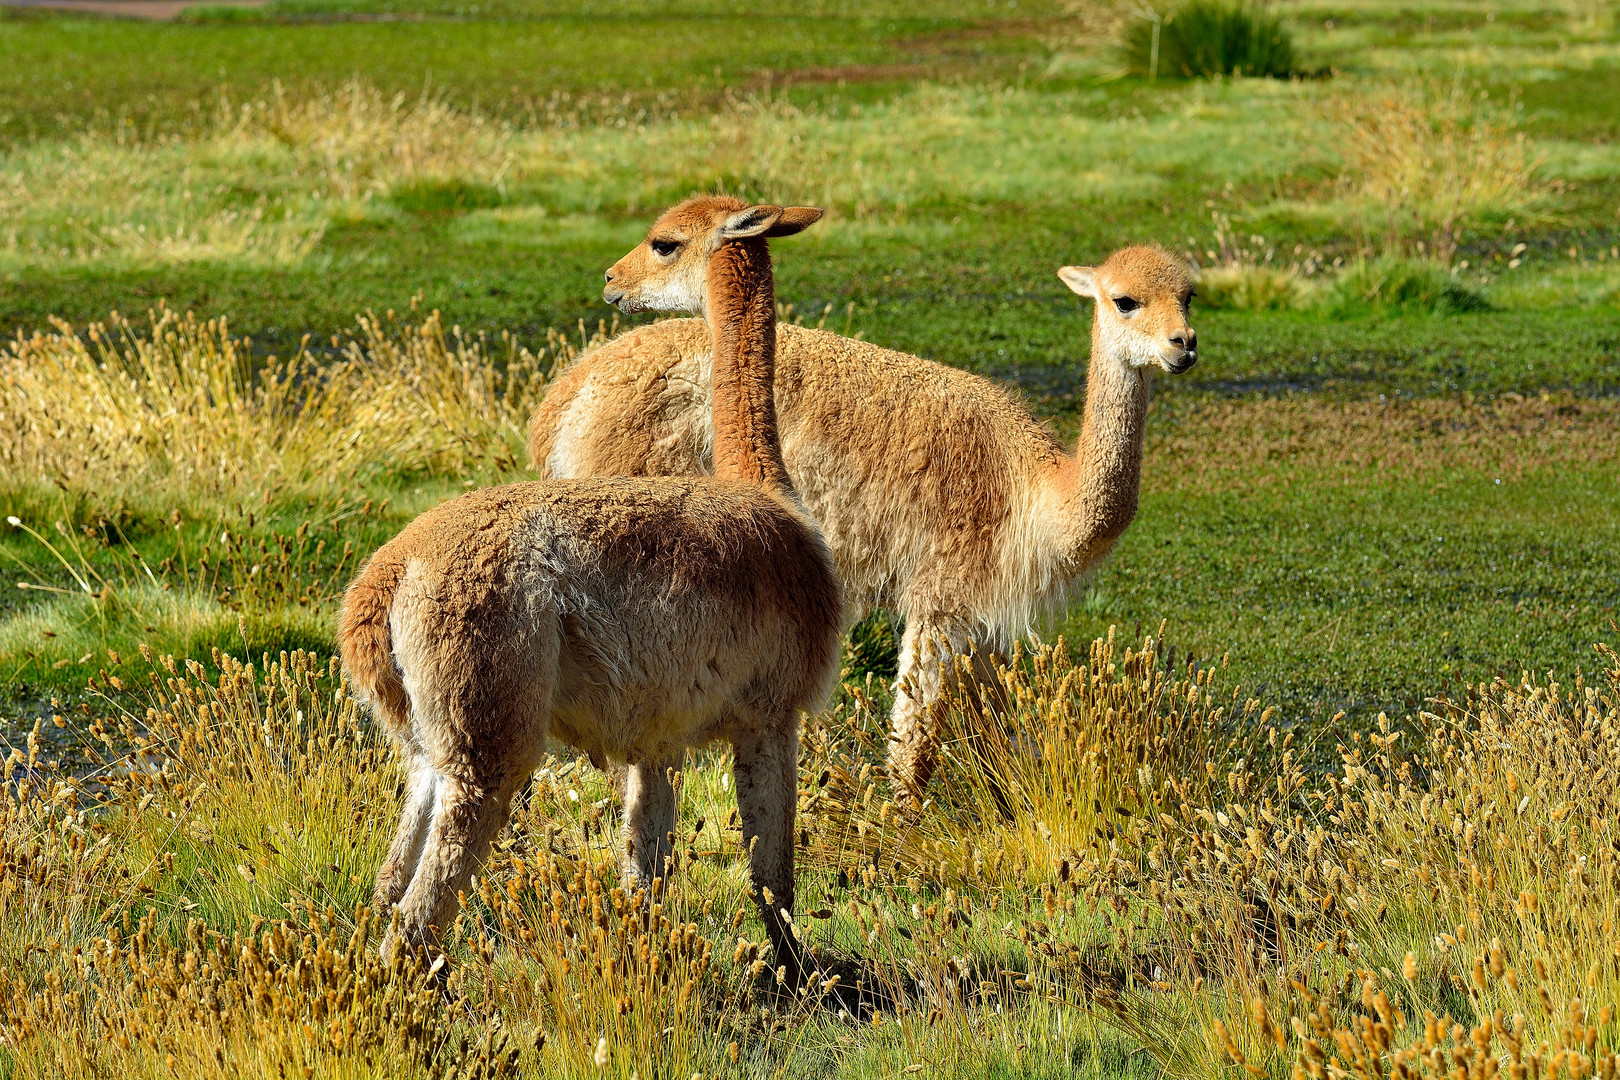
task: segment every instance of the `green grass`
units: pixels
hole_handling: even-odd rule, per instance
[[[601,304],[595,279],[638,235],[638,222],[581,229],[564,244],[527,246],[512,238],[486,246],[470,228],[460,232],[463,244],[439,242],[451,230],[428,220],[396,237],[366,224],[327,233],[322,245],[348,253],[340,274],[312,267],[284,272],[188,265],[152,270],[76,270],[5,275],[9,317],[15,328],[38,326],[52,313],[82,325],[114,309],[138,312],[164,299],[171,307],[224,312],[264,350],[285,355],[306,332],[322,337],[349,327],[360,310],[407,307],[413,295],[470,328],[509,329],[525,340],[543,339],[546,328],[611,321],[615,313]],[[1161,381],[1161,392],[1279,392],[1330,388],[1352,394],[1532,391],[1545,387],[1611,392],[1616,384],[1615,351],[1620,338],[1620,304],[1569,305],[1567,288],[1553,288],[1548,307],[1441,316],[1375,312],[1352,318],[1322,318],[1312,313],[1195,311],[1204,348],[1199,365],[1181,379]],[[1072,407],[1080,386],[1077,367],[1090,348],[1086,311],[1049,271],[1060,265],[1099,257],[1110,244],[1095,237],[1023,236],[1041,246],[1010,253],[1003,243],[1020,237],[987,224],[987,232],[949,245],[956,258],[949,264],[914,243],[875,236],[860,246],[804,243],[797,259],[781,259],[778,296],[814,321],[831,304],[829,325],[944,362],[1007,376],[1035,394],[1054,381],[1062,392],[1041,407],[1058,412]],[[1616,280],[1593,270],[1588,280]]]
[[[1144,498],[1139,520],[1094,579],[1079,609],[1053,628],[1074,640],[1088,640],[1114,625],[1153,632],[1164,619],[1166,640],[1207,659],[1227,655],[1250,693],[1294,718],[1325,719],[1341,709],[1359,718],[1412,712],[1437,690],[1437,678],[1473,681],[1499,674],[1516,680],[1521,671],[1596,669],[1591,644],[1608,636],[1620,596],[1620,577],[1609,554],[1620,539],[1620,489],[1613,483],[1613,460],[1583,466],[1578,463],[1503,478],[1483,470],[1445,470],[1414,480],[1388,481],[1375,470],[1349,478],[1276,464],[1216,493],[1151,494]]]
[[[810,78],[895,81],[975,67],[1006,72],[1045,53],[1026,27],[1013,26],[981,56],[971,55],[951,31],[973,26],[972,13],[945,10],[903,16],[856,12],[817,18],[801,8],[760,20],[719,5],[714,13],[655,12],[614,19],[606,35],[602,15],[586,15],[571,7],[521,19],[290,22],[242,20],[151,25],[123,20],[0,14],[0,52],[27,60],[0,71],[0,140],[59,137],[88,123],[140,132],[182,130],[209,114],[222,91],[237,100],[262,97],[275,82],[296,89],[335,84],[357,76],[387,92],[416,96],[429,88],[467,106],[522,120],[567,117],[625,96],[656,110],[708,104],[725,91],[749,92],[808,68]],[[305,5],[285,4],[296,15]]]

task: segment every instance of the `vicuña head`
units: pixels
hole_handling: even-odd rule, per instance
[[[645,311],[680,311],[709,315],[706,299],[714,254],[724,243],[755,238],[773,238],[794,235],[817,221],[824,212],[819,208],[803,206],[752,205],[730,195],[693,196],[665,212],[652,226],[643,242],[607,270],[603,299],[626,313]]]
[[[1156,364],[1171,374],[1181,374],[1197,363],[1196,333],[1190,326],[1188,308],[1195,289],[1187,268],[1176,258],[1157,246],[1132,246],[1116,251],[1099,266],[1064,266],[1057,274],[1074,293],[1097,301],[1093,330],[1093,358],[1105,353],[1123,359],[1132,366],[1143,367]]]

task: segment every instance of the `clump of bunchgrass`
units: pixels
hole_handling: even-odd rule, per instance
[[[391,823],[388,802],[398,777],[387,746],[343,690],[336,664],[296,651],[265,659],[261,669],[216,652],[217,678],[207,681],[202,664],[161,659],[146,680],[156,702],[126,722],[121,741],[153,765],[130,773],[179,778],[159,783],[158,800],[184,825],[165,841],[169,851],[148,850],[141,839],[129,844],[130,857],[175,860],[176,872],[157,888],[176,909],[193,910],[214,924],[238,925],[308,901],[346,912],[370,896],[372,876],[383,855]],[[105,686],[114,676],[91,680],[106,691],[124,688]],[[186,797],[204,785],[207,798]]]
[[[442,180],[497,184],[514,159],[503,126],[478,113],[459,109],[440,96],[424,95],[413,100],[401,93],[389,94],[353,78],[338,89],[312,95],[288,94],[278,82],[267,99],[235,105],[222,98],[217,109],[222,138],[256,140],[265,136],[315,165],[326,195],[340,199],[356,199],[387,192],[392,185],[406,187]]]
[[[1455,83],[1443,85],[1420,81],[1379,92],[1336,96],[1326,99],[1325,109],[1340,131],[1335,143],[1346,164],[1340,183],[1368,229],[1383,233],[1386,254],[1419,254],[1446,264],[1456,252],[1460,230],[1510,218],[1522,221],[1537,210],[1547,195],[1540,172],[1545,157],[1529,143],[1514,110],[1493,104],[1485,91]]]
[[[217,654],[213,679],[196,663],[143,652],[144,672],[124,666],[114,653],[89,684],[106,711],[54,717],[84,743],[88,767],[69,773],[43,757],[37,729],[26,754],[12,758],[27,771],[0,798],[0,956],[8,978],[0,994],[9,1066],[17,1076],[80,1076],[87,1070],[134,1076],[285,1076],[364,1067],[370,1075],[506,1075],[515,1063],[517,1044],[497,1029],[463,1025],[443,1008],[440,984],[401,956],[385,965],[371,948],[370,877],[381,854],[397,770],[337,678],[336,665],[299,652],[268,659],[260,668]],[[149,701],[143,715],[127,706],[133,695]]]
[[[1613,1053],[1611,1013],[1592,1025],[1585,1002],[1613,1002],[1620,989],[1609,946],[1620,885],[1620,851],[1608,781],[1620,767],[1620,658],[1603,648],[1608,673],[1600,685],[1500,681],[1478,686],[1419,718],[1415,733],[1385,720],[1339,746],[1342,771],[1316,778],[1303,773],[1283,738],[1283,755],[1266,768],[1237,767],[1203,800],[1167,800],[1158,816],[1143,815],[1121,846],[1132,853],[1108,890],[1119,904],[1151,900],[1166,961],[1154,992],[1115,994],[1109,1002],[1124,1027],[1160,1045],[1163,1059],[1189,1071],[1233,1062],[1263,1071],[1297,1062],[1300,1076],[1357,1075],[1387,1053],[1401,1076],[1429,1075],[1439,1068],[1435,1050],[1471,1045],[1481,1055],[1498,1039],[1516,1074],[1556,1060],[1583,1076]]]
[[[1161,15],[1153,11],[1128,22],[1117,51],[1128,74],[1147,77],[1194,78],[1215,76],[1286,77],[1296,73],[1296,58],[1291,34],[1280,18],[1260,5],[1239,0],[1190,0]]]
[[[1213,267],[1204,271],[1198,276],[1197,299],[1199,306],[1214,309],[1247,310],[1284,310],[1302,307],[1309,301],[1310,293],[1304,280],[1295,272],[1286,268],[1243,263]]]
[[[1322,298],[1332,313],[1347,316],[1373,311],[1389,311],[1402,313],[1453,314],[1487,310],[1491,306],[1482,293],[1442,267],[1431,262],[1395,256],[1353,262],[1327,287]]]
[[[155,656],[143,647],[135,657],[104,653],[79,711],[63,707],[52,721],[80,744],[84,765],[70,774],[44,762],[29,767],[51,791],[49,805],[30,801],[36,792],[17,788],[16,830],[5,839],[26,846],[65,822],[77,822],[115,855],[105,881],[88,892],[81,913],[105,922],[136,903],[158,907],[167,934],[184,918],[198,917],[227,930],[308,902],[346,912],[369,893],[370,877],[381,858],[390,816],[386,803],[398,779],[388,751],[343,690],[335,665],[298,651],[265,658],[261,668],[215,652],[212,679],[202,662]],[[55,926],[70,939],[83,927],[64,923],[55,907],[61,896],[10,893],[4,900],[33,906],[7,911]]]
[[[586,846],[532,811],[481,874],[450,934],[449,948],[466,957],[463,984],[486,989],[485,1007],[497,1007],[509,1021],[548,1032],[540,1059],[549,1075],[693,1075],[722,1059],[730,1042],[767,1042],[773,1030],[750,1020],[757,985],[765,1003],[773,1003],[780,991],[771,972],[770,946],[749,940],[751,905],[744,880],[683,872],[681,850],[649,889],[626,888],[617,883],[613,820],[598,821],[597,842]],[[562,795],[545,777],[531,793],[531,811]],[[728,859],[742,854],[733,843]]]
[[[81,332],[64,323],[14,340],[0,355],[0,463],[14,475],[48,475],[70,489],[106,491],[161,483],[174,497],[196,494],[223,495],[250,486],[298,489],[329,486],[333,477],[363,478],[367,473],[464,475],[515,468],[528,416],[543,388],[547,370],[575,348],[557,333],[539,356],[506,337],[497,345],[444,327],[435,313],[417,324],[365,315],[355,334],[320,355],[305,348],[289,359],[257,361],[247,341],[232,336],[224,320],[203,320],[161,307],[142,328],[116,315]]]
[[[1620,1057],[1613,1048],[1615,1007],[1611,1002],[1594,1009],[1578,996],[1555,1000],[1540,986],[1537,1000],[1546,1016],[1546,1027],[1540,1039],[1528,1027],[1526,1013],[1467,1009],[1474,1017],[1437,1016],[1430,1008],[1409,1018],[1400,1006],[1399,983],[1368,972],[1359,984],[1360,1008],[1351,1007],[1336,1015],[1335,1005],[1349,994],[1301,994],[1306,1013],[1288,1021],[1298,1040],[1293,1076],[1324,1080],[1329,1076],[1363,1080],[1449,1080],[1466,1068],[1468,1075],[1505,1075],[1516,1080],[1529,1076],[1611,1076],[1620,1070]],[[1517,979],[1499,942],[1493,942],[1476,960],[1469,989],[1473,997]],[[1246,1064],[1241,1051],[1231,1044],[1226,1055],[1233,1064]],[[1255,1005],[1253,1014],[1268,1021],[1263,1004]],[[1283,1029],[1270,1023],[1270,1031],[1280,1037]],[[1403,968],[1415,962],[1410,954]]]
[[[1093,872],[1098,859],[1110,859],[1110,843],[1130,820],[1149,811],[1159,787],[1174,782],[1199,790],[1206,780],[1205,767],[1236,756],[1224,733],[1230,719],[1246,725],[1247,714],[1228,715],[1237,702],[1222,690],[1222,668],[1191,664],[1182,672],[1167,670],[1160,647],[1151,637],[1139,648],[1117,652],[1112,635],[1092,643],[1084,661],[1074,658],[1063,641],[1026,648],[1021,642],[1006,665],[996,668],[996,684],[970,691],[965,679],[944,707],[935,813],[926,816],[919,828],[936,844],[959,854],[964,864],[976,859],[1020,867],[1025,881],[1047,882]]]
[[[1214,211],[1213,246],[1203,252],[1212,265],[1198,270],[1196,296],[1198,306],[1213,309],[1253,310],[1282,310],[1305,306],[1318,294],[1314,277],[1322,268],[1323,258],[1321,252],[1296,246],[1291,261],[1261,234],[1244,235],[1234,229],[1228,215]]]
[[[487,1080],[515,1074],[521,1044],[496,1024],[468,1037],[443,1006],[441,989],[422,962],[413,962],[401,949],[390,964],[369,947],[372,916],[364,907],[354,912],[351,931],[310,906],[274,921],[260,920],[245,932],[222,933],[191,919],[180,942],[160,933],[155,908],[133,925],[113,925],[60,961],[37,989],[19,980],[4,989],[1,1003],[11,1075],[36,1078],[94,1075],[259,1078],[340,1074],[397,1077],[476,1077]]]
[[[1118,654],[1112,637],[1092,644],[1084,662],[1076,661],[1063,643],[1017,646],[1008,664],[992,665],[990,682],[975,682],[969,662],[940,710],[940,765],[920,807],[886,791],[882,717],[871,688],[846,687],[846,702],[806,737],[816,785],[799,808],[814,826],[810,858],[847,878],[869,876],[862,864],[973,893],[975,885],[1064,892],[1092,879],[1112,858],[1116,837],[1163,796],[1159,787],[1173,784],[1191,795],[1213,785],[1213,764],[1242,756],[1257,705],[1226,697],[1218,668],[1190,664],[1177,675],[1154,640]]]
[[[223,322],[158,309],[143,327],[117,316],[81,331],[62,323],[0,349],[0,463],[9,527],[28,532],[12,583],[27,602],[0,617],[0,648],[14,679],[58,685],[91,656],[111,648],[128,654],[142,640],[179,655],[207,655],[210,647],[325,648],[337,598],[362,556],[386,534],[388,497],[406,484],[434,481],[406,498],[432,499],[455,487],[502,481],[518,468],[527,421],[553,369],[613,332],[606,324],[575,339],[551,329],[538,353],[503,335],[497,342],[444,327],[437,315],[411,320],[367,314],[353,333],[318,353],[307,341],[291,359],[261,358]]]

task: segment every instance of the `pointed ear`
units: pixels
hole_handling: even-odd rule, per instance
[[[782,237],[799,233],[816,222],[823,216],[824,212],[821,208],[805,206],[790,206],[782,209],[781,217],[763,234],[768,237]]]
[[[768,231],[782,218],[784,211],[782,207],[770,204],[760,204],[732,213],[722,224],[718,232],[719,238],[723,240],[734,240],[758,236],[770,235]]]
[[[1096,300],[1098,295],[1095,268],[1087,266],[1064,266],[1057,271],[1057,275],[1073,292],[1081,296]]]

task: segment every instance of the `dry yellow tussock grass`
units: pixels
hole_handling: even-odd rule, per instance
[[[514,1074],[522,1043],[493,1025],[456,1047],[440,989],[420,966],[403,959],[386,965],[370,946],[371,915],[364,907],[353,913],[354,930],[347,930],[311,907],[293,916],[226,937],[192,920],[180,945],[156,933],[155,911],[121,933],[116,925],[77,956],[66,977],[52,979],[41,993],[30,993],[20,982],[7,988],[0,1009],[7,1025],[16,1076],[69,1078],[104,1073],[192,1078],[215,1077],[281,1078],[334,1075],[431,1078],[452,1075],[490,1079]]]
[[[1319,771],[1322,752],[1271,726],[1271,714],[1194,666],[1172,680],[1150,646],[1119,659],[1100,641],[1083,667],[1036,656],[1005,669],[997,695],[955,704],[966,715],[990,712],[989,734],[956,732],[928,806],[903,814],[882,799],[877,739],[823,728],[807,736],[808,770],[822,773],[801,806],[816,835],[808,859],[868,884],[906,876],[946,894],[910,925],[920,941],[979,920],[1016,930],[1025,955],[1005,984],[988,977],[983,952],[970,971],[894,964],[939,993],[975,984],[980,1000],[1012,1001],[1025,989],[1080,1002],[1147,1047],[1172,1076],[1206,1075],[1229,1067],[1312,1079],[1447,1076],[1460,1047],[1467,1076],[1490,1077],[1494,1060],[1510,1075],[1608,1076],[1617,1065],[1613,1006],[1620,988],[1611,948],[1620,901],[1620,832],[1611,791],[1620,767],[1620,657],[1600,646],[1603,677],[1568,686],[1526,678],[1469,688],[1403,727],[1381,719],[1371,731],[1346,732],[1335,771]]]
[[[934,1003],[926,1022],[978,1023],[983,1010],[1014,1012],[1041,1004],[1093,1009],[1100,998],[1162,966],[1163,946],[1149,923],[1116,916],[1142,912],[1142,902],[1114,895],[1110,883],[1137,881],[1143,871],[1128,839],[1137,822],[1171,800],[1207,798],[1257,745],[1257,731],[1271,716],[1227,686],[1220,668],[1176,664],[1150,637],[1135,648],[1117,646],[1111,634],[1077,658],[1061,643],[1016,650],[983,693],[956,692],[946,705],[940,766],[921,808],[895,806],[883,770],[884,713],[860,688],[846,687],[849,700],[806,732],[800,806],[806,844],[800,860],[868,897],[849,906],[866,957],[865,977],[899,998]],[[909,909],[884,903],[901,884],[916,898]]]
[[[1271,310],[1297,308],[1305,303],[1309,295],[1307,284],[1298,273],[1288,268],[1246,264],[1229,264],[1206,269],[1198,277],[1198,301],[1201,306],[1222,309],[1251,310]]]
[[[1422,245],[1423,253],[1447,262],[1455,250],[1457,228],[1487,216],[1504,218],[1534,213],[1544,193],[1539,171],[1546,158],[1529,141],[1511,109],[1493,105],[1479,87],[1424,82],[1355,96],[1332,96],[1325,99],[1327,114],[1337,124],[1341,137],[1337,144],[1347,166],[1341,182],[1349,198],[1360,203],[1364,215],[1384,228],[1389,253],[1404,253],[1407,239]]]
[[[1289,1018],[1299,1043],[1291,1076],[1297,1080],[1326,1080],[1330,1076],[1360,1080],[1453,1080],[1460,1075],[1471,1080],[1485,1080],[1503,1074],[1514,1080],[1530,1077],[1611,1077],[1620,1071],[1620,1058],[1609,1041],[1600,1046],[1599,1038],[1612,1037],[1613,1005],[1593,1008],[1577,996],[1546,1010],[1554,1023],[1548,1037],[1539,1041],[1528,1031],[1524,1013],[1505,1014],[1499,1008],[1469,1024],[1425,1009],[1421,1019],[1404,1014],[1375,977],[1360,982],[1360,1007],[1349,1022],[1336,1021],[1329,998],[1308,995],[1306,1016]],[[1476,966],[1480,990],[1492,985],[1507,973],[1501,950],[1496,944]],[[1244,1063],[1233,1043],[1226,1052],[1232,1063]],[[1262,1005],[1252,1011],[1263,1018]]]
[[[1259,707],[1228,692],[1219,667],[1176,667],[1151,637],[1136,648],[1119,648],[1111,634],[1075,657],[1065,642],[1015,646],[986,687],[956,689],[944,703],[939,767],[922,811],[899,808],[889,798],[881,765],[884,711],[867,690],[846,686],[848,700],[806,734],[806,773],[821,774],[800,807],[813,835],[811,865],[859,873],[862,862],[875,866],[896,862],[910,874],[970,891],[1010,884],[1062,889],[1095,876],[1121,826],[1145,810],[1145,790],[1172,783],[1191,797],[1211,786],[1204,764],[1240,754],[1244,743],[1230,737]]]
[[[526,1026],[542,1025],[549,1033],[543,1053],[553,1066],[578,1074],[613,1065],[610,1075],[625,1075],[653,1060],[667,1065],[665,1075],[684,1076],[712,1067],[724,1042],[712,1021],[730,1011],[734,1021],[753,1004],[752,979],[769,966],[770,948],[738,934],[747,900],[740,889],[715,892],[696,888],[688,881],[658,879],[650,890],[628,892],[614,884],[613,860],[600,850],[580,859],[579,852],[553,849],[554,826],[526,834],[527,842],[496,854],[478,881],[468,906],[452,928],[452,940],[470,957],[462,979],[489,992],[483,1004]]]
[[[227,323],[159,309],[142,328],[119,316],[79,331],[65,324],[13,340],[0,356],[0,461],[14,476],[49,475],[80,490],[106,492],[161,480],[175,494],[318,486],[342,475],[363,478],[368,469],[458,475],[515,468],[521,452],[524,427],[552,365],[574,352],[567,340],[554,332],[539,356],[504,335],[498,347],[444,328],[435,313],[416,325],[366,315],[353,335],[321,356],[304,348],[288,360],[255,359],[247,342],[231,336]]]
[[[1065,102],[1060,108],[1038,93],[1013,87],[989,88],[926,83],[893,100],[861,103],[837,112],[764,95],[736,99],[706,118],[675,117],[635,126],[520,132],[515,136],[518,158],[509,175],[544,182],[558,201],[580,206],[600,206],[605,184],[630,213],[667,203],[670,191],[713,186],[776,198],[782,193],[834,209],[840,219],[892,226],[905,222],[909,206],[951,198],[1044,205],[1056,190],[1068,197],[1133,198],[1159,191],[1164,168],[1210,168],[1210,156],[1230,152],[1224,141],[1198,125],[1192,138],[1183,122],[1106,117]],[[1270,99],[1262,105],[1279,130],[1321,124],[1312,114]],[[1233,158],[1232,168],[1254,168]]]
[[[1010,658],[993,692],[954,700],[949,749],[929,806],[898,811],[881,776],[883,716],[855,695],[855,711],[816,719],[803,736],[800,928],[821,967],[803,994],[783,993],[752,933],[730,798],[703,803],[706,820],[683,826],[666,881],[641,898],[614,889],[612,805],[578,763],[548,763],[448,932],[450,1013],[414,970],[384,968],[366,945],[376,928],[360,910],[399,772],[326,663],[299,652],[252,667],[216,655],[217,678],[196,664],[151,657],[93,681],[113,691],[148,685],[149,711],[88,732],[107,752],[88,779],[53,769],[34,740],[10,762],[21,781],[0,796],[0,959],[11,978],[0,999],[19,1076],[66,1076],[83,1060],[127,1075],[280,1075],[275,1070],[496,1075],[515,1064],[559,1075],[652,1075],[656,1062],[707,1073],[728,1062],[782,1063],[827,1023],[826,999],[851,988],[883,1011],[849,1018],[929,1047],[987,1038],[1066,1046],[1037,1027],[1084,1011],[1139,1039],[1171,1075],[1205,1075],[1233,1065],[1305,1079],[1437,1076],[1457,1048],[1520,1075],[1602,1076],[1614,1064],[1612,922],[1620,902],[1620,844],[1610,792],[1620,763],[1620,659],[1605,650],[1600,682],[1489,684],[1443,702],[1413,725],[1349,733],[1333,772],[1306,771],[1293,737],[1213,670],[1098,641],[1078,663],[1056,647]]]
[[[748,940],[752,902],[744,874],[678,864],[646,894],[617,889],[615,830],[607,801],[579,804],[580,765],[549,760],[446,935],[453,962],[434,971],[376,958],[377,925],[365,906],[400,775],[392,755],[341,684],[337,664],[298,651],[252,666],[215,652],[213,678],[199,662],[150,655],[143,656],[91,680],[93,690],[122,696],[145,688],[145,715],[127,709],[117,724],[94,721],[85,735],[100,748],[87,775],[72,775],[42,757],[37,735],[19,763],[29,771],[0,795],[0,1006],[9,1062],[21,1077],[69,1077],[84,1072],[195,1077],[347,1075],[497,1077],[522,1065],[549,1075],[664,1075],[710,1071],[734,1043],[746,1054],[793,1039],[836,983],[825,980],[797,997],[780,989],[768,967],[769,945]],[[718,818],[706,837],[731,864],[746,861],[740,845]]]
[[[1612,1005],[1620,991],[1611,945],[1620,894],[1620,834],[1611,793],[1620,762],[1620,657],[1600,646],[1605,673],[1597,682],[1492,682],[1439,702],[1411,730],[1381,721],[1337,748],[1341,771],[1309,776],[1289,754],[1236,767],[1208,801],[1173,801],[1137,821],[1129,843],[1152,871],[1139,883],[1120,875],[1107,888],[1122,899],[1151,895],[1161,913],[1167,984],[1206,989],[1183,1006],[1147,995],[1119,995],[1114,1002],[1124,1025],[1150,1036],[1194,1016],[1208,1025],[1212,1057],[1266,1069],[1298,1056],[1301,1076],[1373,1075],[1372,1058],[1400,1050],[1402,1076],[1444,1074],[1433,1054],[1440,1042],[1487,1048],[1492,1037],[1514,1041],[1506,1049],[1515,1063],[1525,1047],[1576,1077],[1615,1067],[1612,1011],[1588,1030],[1588,1007]],[[1415,1023],[1424,1012],[1436,1015],[1443,1040]],[[1459,1021],[1475,1027],[1468,1039],[1452,1028]]]
[[[126,712],[115,728],[96,720],[85,734],[104,751],[87,774],[70,775],[39,756],[37,731],[25,760],[30,771],[0,805],[0,955],[7,977],[0,985],[0,1008],[11,1069],[25,1077],[75,1077],[87,1074],[273,1077],[323,1075],[438,1076],[453,1064],[483,1078],[509,1074],[518,1044],[494,1028],[462,1027],[460,1048],[449,1044],[454,1021],[423,965],[380,962],[372,946],[372,914],[351,902],[369,890],[337,875],[340,859],[368,880],[387,822],[371,813],[385,804],[398,777],[388,752],[341,688],[334,663],[296,652],[254,667],[216,653],[214,680],[196,662],[154,657],[144,650],[144,678],[106,658],[131,684],[103,671],[91,684],[111,693],[147,684],[145,716]],[[155,831],[141,828],[142,818],[164,823]]]
[[[1095,860],[1125,821],[1145,811],[1144,791],[1169,782],[1190,783],[1189,797],[1204,787],[1203,763],[1231,752],[1223,743],[1230,712],[1243,717],[1256,710],[1224,693],[1220,669],[1207,667],[1174,672],[1152,638],[1137,649],[1118,650],[1111,637],[1091,643],[1083,659],[1073,656],[1064,641],[1027,647],[1020,641],[1005,665],[998,665],[996,683],[975,698],[960,690],[950,699],[944,721],[936,812],[919,827],[926,847],[961,853],[960,873],[975,862],[1021,863],[1023,880],[1048,883],[1097,873]]]
[[[318,207],[290,192],[273,202],[266,196],[244,203],[235,187],[254,171],[262,182],[276,169],[264,155],[225,152],[217,136],[201,161],[194,160],[195,146],[177,141],[149,145],[125,144],[88,134],[73,142],[31,145],[0,160],[0,216],[8,223],[0,232],[0,259],[25,265],[105,261],[142,263],[232,260],[252,265],[288,265],[311,253],[327,225]]]
[[[1239,116],[1216,90],[1195,90],[1185,115],[1109,117],[1015,87],[987,88],[923,84],[895,101],[863,103],[837,113],[761,94],[731,99],[708,116],[625,114],[590,124],[534,122],[519,128],[429,96],[410,100],[354,81],[322,93],[276,90],[258,102],[221,101],[184,136],[142,141],[103,131],[20,148],[0,157],[0,257],[21,264],[211,260],[284,265],[309,257],[330,222],[358,215],[398,212],[367,205],[418,184],[458,184],[502,191],[519,184],[526,204],[545,216],[648,211],[680,192],[716,186],[778,199],[783,191],[834,209],[845,222],[900,228],[911,206],[943,199],[1043,204],[1055,190],[1072,197],[1145,198],[1161,190],[1166,174],[1195,169],[1243,180],[1339,162],[1342,181],[1317,185],[1305,202],[1352,227],[1384,229],[1397,249],[1420,241],[1445,255],[1454,228],[1485,216],[1529,213],[1541,198],[1540,155],[1517,126],[1511,111],[1480,101],[1473,90],[1433,85],[1376,93],[1287,84],[1256,90]],[[1297,284],[1270,274],[1247,276],[1227,290],[1236,304],[1268,306],[1299,302]],[[1240,134],[1256,122],[1286,135],[1263,154]]]
[[[496,185],[512,163],[508,129],[477,113],[455,108],[445,101],[428,95],[412,101],[402,94],[389,95],[353,79],[339,89],[311,96],[290,96],[278,84],[269,100],[232,107],[222,100],[220,110],[224,138],[254,141],[268,136],[298,156],[300,165],[313,165],[323,196],[354,200],[383,192],[403,179],[446,179],[455,177]]]

